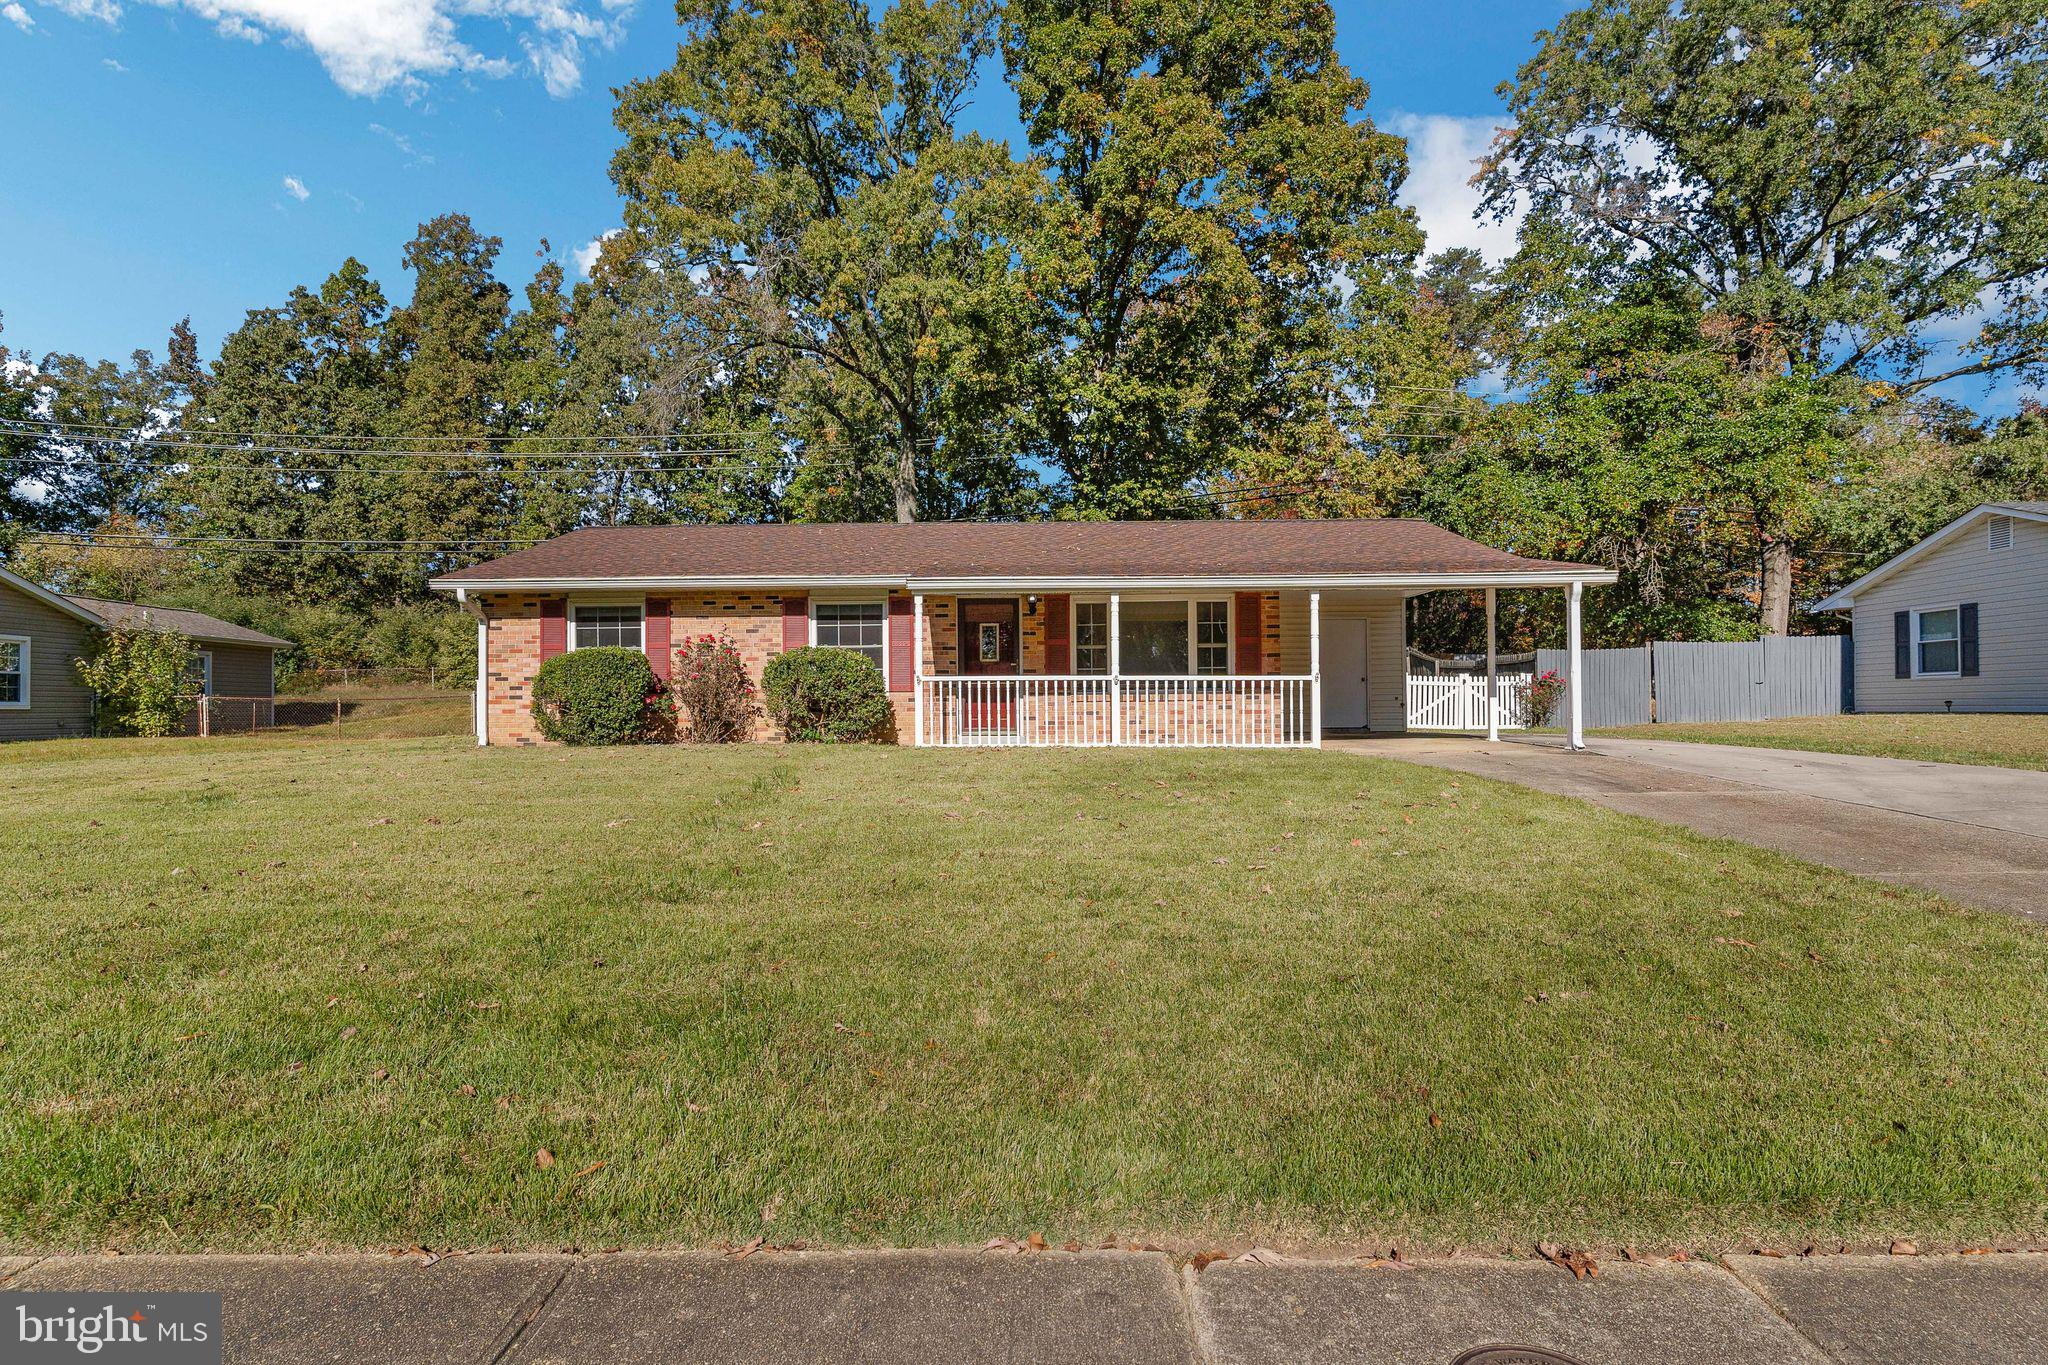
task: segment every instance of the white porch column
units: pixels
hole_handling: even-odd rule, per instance
[[[1581,690],[1581,603],[1583,584],[1574,580],[1568,588],[1567,637],[1568,740],[1569,748],[1576,750],[1584,748],[1582,695]]]
[[[923,747],[925,743],[924,634],[924,598],[922,594],[913,594],[912,645],[913,649],[914,739],[914,746]]]
[[[1497,661],[1496,656],[1496,589],[1489,587],[1485,592],[1486,632],[1486,684],[1487,740],[1497,742],[1499,738],[1499,723],[1496,700]]]
[[[1311,742],[1314,747],[1320,748],[1323,725],[1323,689],[1320,668],[1320,593],[1313,591],[1309,594],[1309,609],[1311,696]]]
[[[1109,598],[1108,621],[1108,641],[1110,684],[1109,698],[1111,707],[1111,745],[1122,744],[1122,706],[1120,640],[1120,594],[1112,592]]]
[[[457,604],[473,611],[477,619],[476,637],[477,665],[473,703],[473,728],[477,746],[488,746],[488,618],[486,609],[481,599],[473,603],[468,601],[464,590],[457,589]]]

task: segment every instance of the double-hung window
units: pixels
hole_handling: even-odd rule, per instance
[[[816,603],[813,609],[814,643],[819,646],[853,649],[870,656],[879,668],[886,669],[885,648],[885,606],[878,602],[865,603]]]
[[[638,650],[643,647],[643,608],[638,605],[579,605],[572,608],[572,633],[571,648],[617,647]]]
[[[211,652],[202,650],[195,653],[188,664],[186,677],[187,687],[192,694],[202,696],[213,696],[213,656]]]
[[[1230,671],[1229,602],[1225,600],[1200,600],[1194,603],[1195,649],[1194,672],[1199,675],[1227,675]]]
[[[1106,675],[1109,671],[1108,602],[1095,601],[1073,603],[1073,628],[1074,670],[1077,675]]]
[[[1956,607],[1936,610],[1915,612],[1914,669],[1916,676],[1959,676],[1961,668],[1960,610]]]
[[[30,679],[29,675],[30,643],[26,637],[14,636],[0,636],[0,708],[15,709],[27,709],[30,702]]]

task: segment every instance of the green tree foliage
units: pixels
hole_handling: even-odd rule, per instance
[[[2048,119],[2042,119],[2048,29],[2034,0],[1854,0],[1799,8],[1776,0],[1603,0],[1566,15],[1506,88],[1515,127],[1498,142],[1486,170],[1487,203],[1498,212],[1526,202],[1537,242],[1578,246],[1581,268],[1685,285],[1736,348],[1739,369],[1849,378],[1880,399],[1913,394],[1957,376],[2005,371],[2038,377],[2048,366]],[[1756,494],[1752,506],[1782,509],[1788,520],[1762,526],[1762,612],[1766,630],[1784,631],[1792,605],[1791,567],[1809,496]],[[1941,331],[1966,330],[1960,358],[1930,365]]]
[[[711,331],[736,355],[772,348],[785,359],[789,397],[802,405],[791,438],[832,452],[798,478],[795,496],[833,515],[914,520],[922,511],[1003,510],[1021,484],[1015,463],[975,425],[984,415],[968,400],[988,382],[975,368],[1012,313],[1009,228],[1033,201],[1036,179],[998,144],[954,130],[978,62],[993,49],[993,11],[987,0],[898,0],[877,13],[863,0],[681,0],[676,9],[686,32],[673,68],[623,91],[615,118],[626,139],[612,166],[631,226],[665,270],[697,281]]]
[[[1375,324],[1402,320],[1414,298],[1408,272],[1421,243],[1411,217],[1393,203],[1406,166],[1404,145],[1362,116],[1367,87],[1335,57],[1333,12],[1324,0],[1265,0],[1221,6],[1145,0],[1110,7],[1085,0],[1011,0],[1004,14],[1002,47],[1033,150],[1046,161],[1052,189],[1019,249],[1037,343],[1013,400],[1031,455],[1062,472],[1076,511],[1121,516],[1186,515],[1189,487],[1232,470],[1263,476],[1324,468],[1374,395]]]
[[[96,697],[96,725],[101,733],[161,736],[176,732],[187,708],[186,699],[197,691],[192,675],[199,657],[187,637],[170,632],[144,629],[101,631],[89,656],[74,661],[77,672]]]

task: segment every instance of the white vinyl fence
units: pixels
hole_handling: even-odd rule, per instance
[[[1407,725],[1410,730],[1487,730],[1487,681],[1483,674],[1446,674],[1434,676],[1410,674],[1407,678]],[[1494,684],[1492,703],[1501,729],[1521,729],[1521,717],[1530,679],[1528,674],[1498,675]]]
[[[1094,746],[1274,748],[1315,746],[1314,680],[1307,676],[998,677],[926,676],[917,679],[917,743],[937,747],[1001,747]]]

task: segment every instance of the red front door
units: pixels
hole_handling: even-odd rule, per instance
[[[984,600],[963,600],[960,604],[960,652],[962,673],[968,677],[1015,678],[1019,673],[1019,606],[1013,598]],[[967,730],[983,732],[1013,730],[1016,724],[1014,689],[1004,686],[978,687],[970,683],[966,688],[963,722]]]

